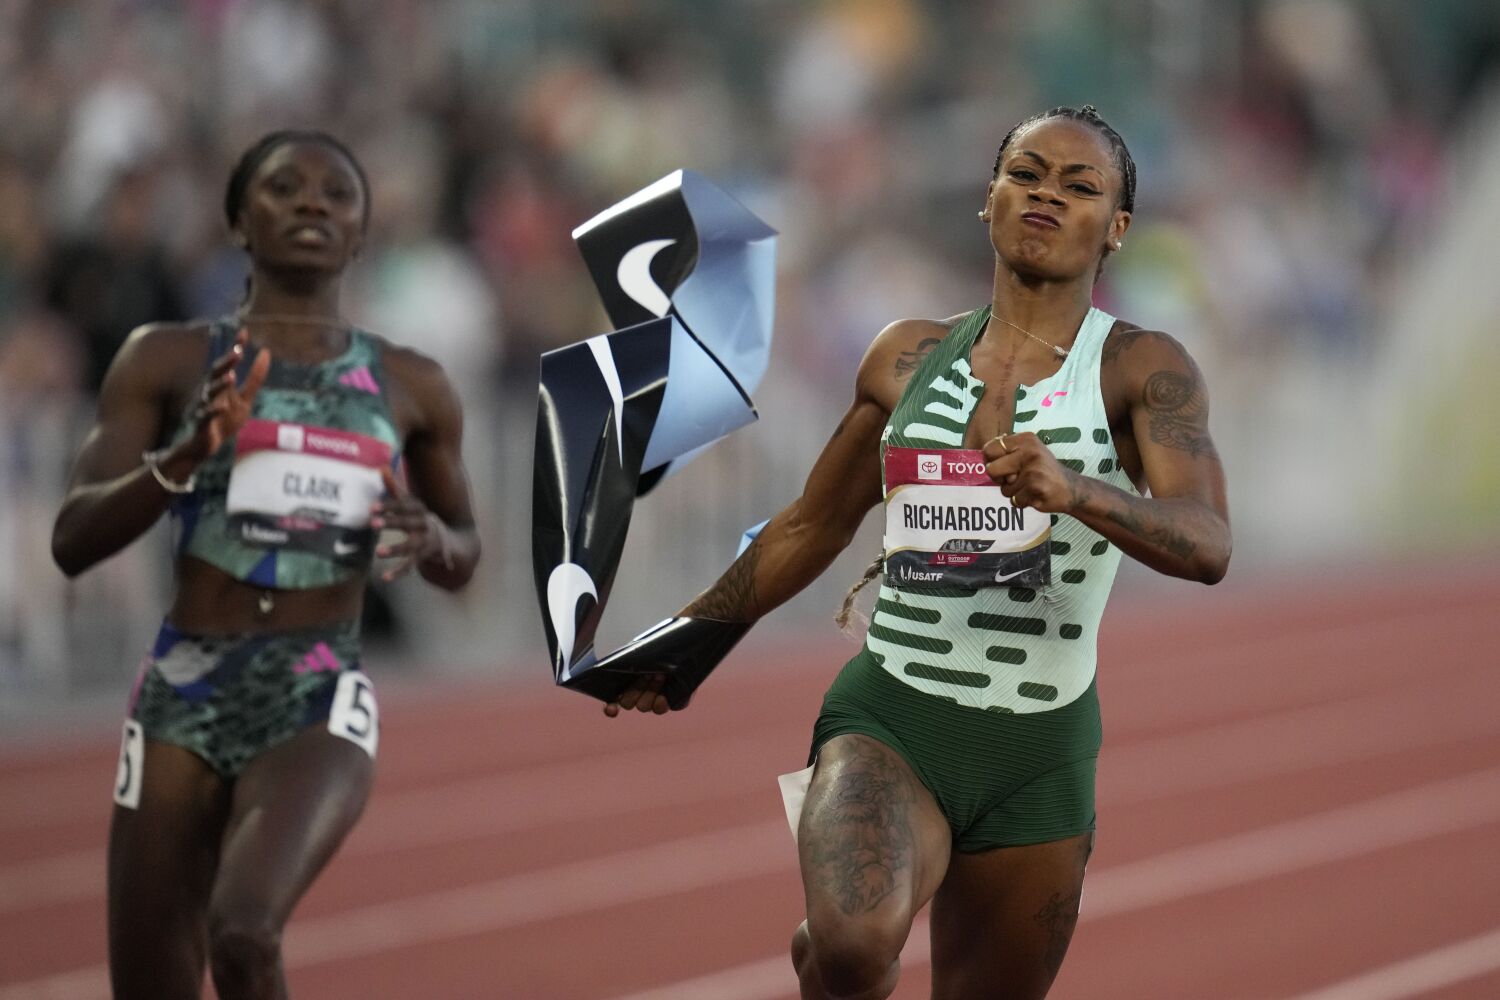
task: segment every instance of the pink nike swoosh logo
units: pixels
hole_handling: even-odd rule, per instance
[[[1043,400],[1041,405],[1044,407],[1051,407],[1053,399],[1056,397],[1068,396],[1068,390],[1060,390],[1048,394]]]

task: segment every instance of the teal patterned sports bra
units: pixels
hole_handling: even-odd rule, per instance
[[[382,343],[364,330],[351,329],[348,347],[340,356],[318,365],[300,365],[274,357],[245,427],[196,470],[196,489],[173,503],[177,552],[207,562],[245,583],[266,588],[310,589],[342,582],[368,569],[373,556],[375,534],[368,525],[370,504],[384,493],[381,470],[398,464],[401,444],[388,403]],[[239,325],[230,318],[212,323],[208,359],[219,358],[232,344]],[[186,414],[173,435],[177,441],[191,433]],[[243,378],[254,358],[248,353],[237,372]]]

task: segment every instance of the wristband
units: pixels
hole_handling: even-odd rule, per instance
[[[160,462],[165,450],[143,452],[142,458],[155,480],[164,490],[172,494],[180,495],[193,492],[196,484],[196,473],[190,475],[185,482],[176,482],[167,477],[160,468]]]

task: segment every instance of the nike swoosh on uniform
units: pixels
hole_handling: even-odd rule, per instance
[[[676,239],[659,239],[641,243],[625,253],[617,266],[617,281],[627,296],[657,317],[664,317],[671,307],[670,298],[657,284],[650,273],[650,265],[656,254],[663,249],[676,243]]]
[[[359,545],[340,541],[334,541],[333,546],[334,554],[340,556],[352,554],[359,550]]]
[[[994,583],[1002,583],[1016,577],[1024,574],[1030,570],[1025,569],[1007,574],[995,574]]]

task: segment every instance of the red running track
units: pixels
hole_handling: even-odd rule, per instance
[[[1352,1000],[1500,998],[1500,614],[1500,575],[1481,569],[1401,588],[1344,582],[1277,592],[1170,590],[1168,600],[1118,606],[1106,620],[1099,672],[1107,739],[1100,767],[1099,832],[1076,939],[1052,997],[1122,1000]],[[367,816],[297,913],[285,943],[294,996],[302,998],[516,998],[530,1000],[780,1000],[796,996],[785,943],[802,914],[795,859],[774,776],[800,767],[822,689],[853,647],[826,639],[793,652],[770,621],[715,678],[687,713],[606,721],[593,702],[536,682],[384,691],[380,777]],[[0,1000],[105,998],[102,853],[114,765],[114,732],[0,752]],[[923,922],[908,948],[900,999],[928,995]]]

